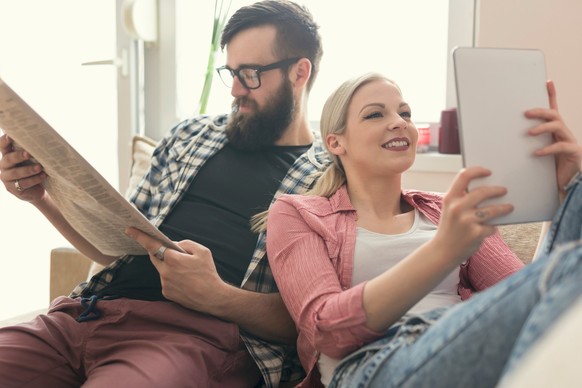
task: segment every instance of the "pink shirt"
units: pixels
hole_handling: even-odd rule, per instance
[[[271,268],[284,301],[298,328],[298,355],[309,376],[299,385],[304,387],[321,386],[316,364],[320,351],[334,358],[343,358],[363,345],[381,337],[383,333],[374,332],[366,326],[366,317],[363,307],[363,289],[366,282],[351,287],[354,250],[356,238],[356,212],[351,203],[345,185],[330,198],[298,195],[282,195],[271,207],[268,218],[267,251]],[[460,266],[459,294],[464,301],[476,291],[483,290],[520,269],[524,265],[496,233],[484,241],[479,250]],[[404,199],[437,225],[441,212],[442,198],[440,194],[408,190],[403,192]]]

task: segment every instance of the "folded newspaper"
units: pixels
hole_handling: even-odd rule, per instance
[[[56,205],[73,228],[105,255],[118,256],[129,254],[146,254],[144,248],[123,233],[127,227],[135,227],[155,238],[168,247],[180,250],[172,241],[154,226],[131,204],[61,136],[0,78],[0,129],[9,136],[43,166],[44,170],[48,176],[44,186]]]

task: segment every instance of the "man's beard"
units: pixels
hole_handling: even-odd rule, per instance
[[[294,99],[290,82],[286,79],[279,91],[263,109],[259,110],[256,102],[245,97],[238,98],[233,103],[233,108],[235,108],[240,104],[250,105],[256,111],[247,114],[243,114],[236,112],[232,113],[225,130],[227,138],[232,146],[240,150],[256,150],[268,147],[274,145],[276,141],[280,139],[291,123],[293,119],[294,111]]]

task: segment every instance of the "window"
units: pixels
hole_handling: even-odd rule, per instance
[[[368,71],[378,71],[395,80],[403,90],[404,97],[412,106],[415,120],[421,122],[439,121],[441,111],[452,104],[447,102],[448,54],[451,42],[472,42],[472,28],[463,38],[456,38],[449,33],[449,13],[459,6],[462,0],[410,0],[406,1],[390,0],[360,0],[352,6],[315,0],[303,0],[303,4],[307,6],[320,26],[324,49],[324,53],[319,74],[310,96],[309,114],[312,121],[317,121],[326,98],[341,82],[351,76]],[[176,0],[176,21],[177,117],[185,118],[195,113],[203,82],[212,25],[213,2],[200,3],[183,0]],[[231,100],[230,91],[215,77],[208,109],[208,113],[224,113]],[[469,13],[454,14],[454,23],[472,25],[472,7]],[[231,14],[237,9],[253,1],[234,1],[231,6]],[[220,53],[216,59],[217,66],[225,63],[224,53]],[[465,0],[462,8],[473,3]],[[453,32],[465,29],[454,27]]]
[[[113,57],[115,52],[115,3],[98,0],[83,1],[67,0],[48,2],[41,0],[0,0],[0,45],[1,49],[0,76],[19,94],[109,180],[112,185],[117,186],[117,117],[115,70],[112,66],[89,67],[81,66],[83,62]],[[0,273],[0,319],[45,307],[48,303],[49,257],[51,248],[68,245],[66,241],[32,205],[15,199],[1,187],[0,192],[0,234],[3,244],[1,256],[2,266]]]

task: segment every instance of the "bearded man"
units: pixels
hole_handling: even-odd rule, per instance
[[[0,380],[4,386],[49,387],[242,387],[269,386],[300,380],[303,374],[295,353],[296,330],[280,298],[265,255],[265,235],[250,232],[250,217],[265,210],[279,193],[298,193],[310,187],[327,162],[322,145],[309,127],[306,109],[308,96],[323,53],[318,28],[307,9],[287,0],[266,0],[238,9],[223,30],[221,46],[226,49],[227,63],[217,70],[234,98],[231,114],[214,117],[200,116],[181,122],[155,147],[151,168],[129,199],[138,209],[186,252],[168,249],[138,230],[127,231],[151,253],[145,256],[108,257],[99,253],[92,245],[75,232],[58,211],[41,185],[46,176],[39,165],[21,167],[29,154],[13,150],[10,138],[0,137],[0,174],[18,182],[20,190],[10,192],[37,207],[80,252],[107,267],[90,280],[78,286],[69,297],[55,299],[49,313],[28,323],[0,329]]]

